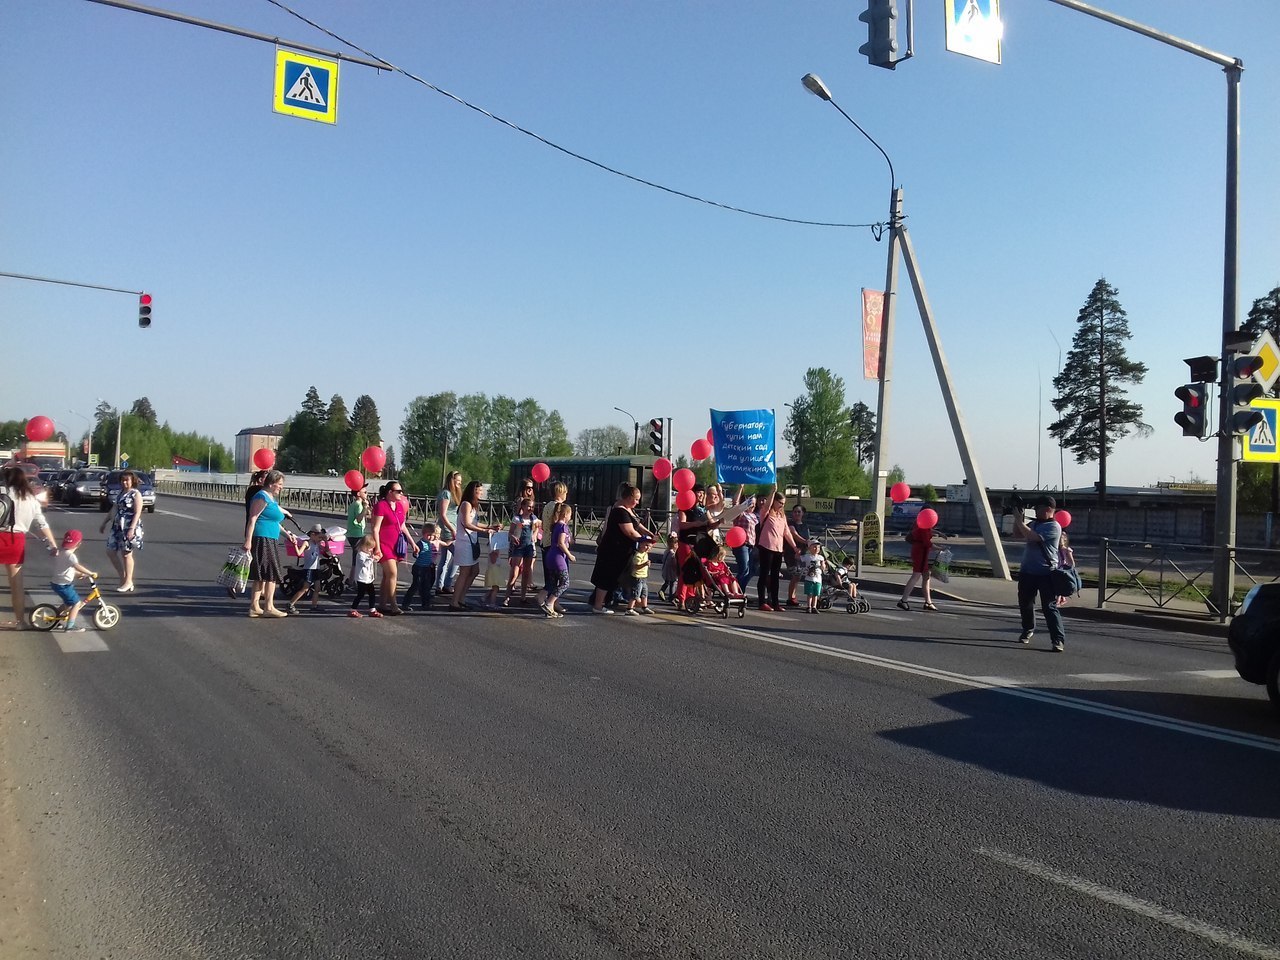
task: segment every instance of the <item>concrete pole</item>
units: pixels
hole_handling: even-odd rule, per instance
[[[889,221],[890,226],[879,359],[880,369],[876,416],[876,431],[873,457],[872,484],[872,510],[880,518],[880,531],[877,538],[876,563],[882,565],[884,554],[884,534],[886,522],[886,482],[889,468],[888,439],[889,409],[891,394],[892,368],[892,347],[898,279],[898,255],[900,243],[898,228],[902,221],[903,190],[895,187],[891,195]]]

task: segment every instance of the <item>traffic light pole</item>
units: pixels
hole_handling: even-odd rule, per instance
[[[1243,66],[1242,61],[1075,0],[1050,0],[1057,4],[1124,28],[1210,61],[1223,68],[1227,81],[1227,117],[1224,267],[1221,366],[1213,574],[1211,597],[1221,621],[1231,617],[1234,591],[1234,550],[1236,515],[1238,438],[1234,428],[1234,374],[1231,364],[1238,314],[1238,171],[1240,83]]]

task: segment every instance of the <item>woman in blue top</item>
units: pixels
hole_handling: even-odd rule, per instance
[[[245,533],[244,550],[251,552],[256,576],[251,595],[250,617],[286,617],[288,613],[275,607],[274,596],[277,585],[284,579],[276,545],[281,532],[281,523],[285,518],[292,519],[291,514],[277,503],[277,498],[284,484],[284,476],[278,471],[272,470],[267,473],[262,488],[250,500]]]

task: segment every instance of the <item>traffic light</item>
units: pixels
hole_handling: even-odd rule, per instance
[[[1208,405],[1209,387],[1202,383],[1192,383],[1183,385],[1176,389],[1175,394],[1183,403],[1183,411],[1175,416],[1174,420],[1182,429],[1183,436],[1202,438],[1206,437],[1208,424]]]
[[[1264,419],[1262,412],[1249,406],[1253,400],[1260,398],[1265,392],[1263,388],[1253,377],[1263,364],[1262,357],[1254,355],[1236,357],[1232,361],[1231,401],[1232,405],[1231,428],[1233,432],[1238,434],[1247,433],[1251,428]]]
[[[146,293],[139,294],[138,323],[139,327],[144,329],[149,328],[151,323],[152,301],[151,295]]]
[[[1195,383],[1209,383],[1216,382],[1218,378],[1218,358],[1211,356],[1202,356],[1200,357],[1188,358],[1183,361],[1190,367],[1190,380]]]
[[[663,421],[659,418],[649,420],[650,430],[649,436],[650,440],[649,450],[656,456],[662,456],[664,452]]]
[[[896,68],[896,55],[898,51],[897,28],[898,11],[897,0],[868,0],[868,9],[858,15],[858,19],[868,24],[868,42],[859,47],[858,52],[866,56],[869,62],[873,65],[892,69]]]

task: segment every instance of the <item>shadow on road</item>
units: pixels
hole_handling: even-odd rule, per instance
[[[1271,819],[1280,818],[1280,754],[1251,747],[1039,703],[989,690],[968,690],[936,697],[935,702],[964,716],[938,724],[881,733],[889,741],[1068,793],[1147,804],[1190,811]],[[1134,710],[1189,717],[1249,715],[1241,725],[1277,732],[1279,727],[1267,702],[1221,697],[1110,691],[1106,703]],[[1082,700],[1079,690],[1046,691]]]

